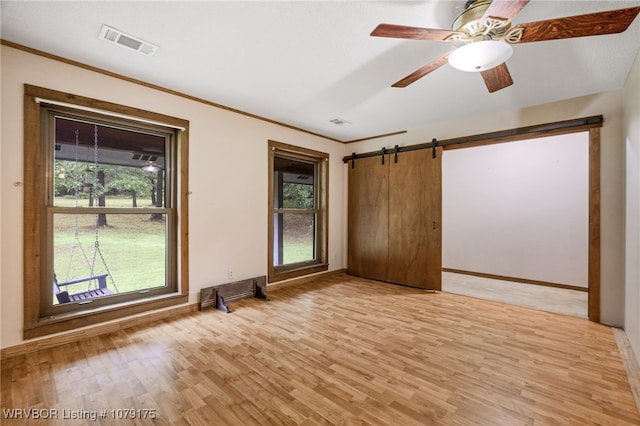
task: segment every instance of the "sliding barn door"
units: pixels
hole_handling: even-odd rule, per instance
[[[388,240],[389,190],[389,164],[387,157],[383,165],[380,156],[358,159],[353,166],[349,163],[348,191],[348,273],[354,275],[379,280],[387,281]]]
[[[441,290],[441,278],[442,235],[441,226],[441,148],[438,148],[436,158],[432,157],[433,150],[425,149],[398,153],[396,162],[394,154],[386,155],[383,162],[381,156],[356,159],[354,167],[349,162],[348,235],[348,272],[353,275],[427,289]]]
[[[390,161],[389,186],[388,280],[392,282],[426,289],[441,290],[442,248],[441,214],[442,210],[441,159],[441,148],[437,149],[435,159],[431,149],[424,149],[399,153],[397,161]]]

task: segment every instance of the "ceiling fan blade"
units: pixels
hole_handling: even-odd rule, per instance
[[[371,36],[409,39],[426,40],[432,40],[443,41],[446,37],[456,33],[453,31],[440,29],[436,29],[413,27],[389,24],[380,24],[372,31]]]
[[[621,9],[567,17],[542,21],[531,22],[517,25],[517,27],[522,27],[524,30],[520,43],[531,42],[599,35],[612,34],[619,33],[625,31],[631,24],[640,11],[640,7]]]
[[[505,63],[501,64],[488,70],[480,72],[483,78],[489,92],[492,93],[512,85],[513,81],[509,71]]]
[[[531,0],[493,0],[489,7],[485,12],[482,18],[482,21],[489,17],[500,18],[510,20],[514,18],[529,2]]]
[[[450,52],[444,55],[444,56],[429,63],[402,79],[392,85],[392,87],[396,87],[401,88],[405,87],[411,84],[419,79],[423,77],[447,63],[447,59],[450,53]]]

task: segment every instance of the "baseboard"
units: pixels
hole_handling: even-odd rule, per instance
[[[306,283],[311,282],[320,277],[324,277],[346,273],[348,269],[345,268],[331,271],[325,271],[311,275],[306,276],[278,282],[267,284],[267,290],[268,292],[291,286],[297,285],[301,285]]]
[[[613,334],[619,350],[627,375],[632,393],[639,412],[640,412],[640,367],[630,342],[624,330],[618,328],[612,327]]]
[[[93,337],[104,334],[155,321],[166,319],[196,311],[199,309],[199,305],[195,303],[157,311],[126,318],[105,324],[98,325],[62,333],[57,335],[29,341],[21,344],[1,349],[0,352],[0,360],[5,360],[14,357],[23,355],[58,346],[85,338]]]
[[[579,286],[555,283],[535,280],[505,276],[485,273],[477,272],[448,268],[442,268],[442,272],[447,272],[466,275],[512,282],[537,285],[557,288],[573,290],[577,291],[588,292],[588,288]]]

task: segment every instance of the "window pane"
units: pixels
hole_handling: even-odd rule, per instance
[[[54,206],[91,206],[122,207],[154,206],[161,207],[166,205],[166,189],[164,168],[166,139],[162,136],[137,132],[56,117],[55,122],[54,187]]]
[[[167,242],[166,215],[135,214],[54,214],[53,220],[54,226],[53,242],[54,258],[54,273],[60,292],[67,291],[70,295],[87,293],[100,287],[100,280],[87,278],[108,274],[103,281],[107,286],[108,291],[91,297],[104,297],[103,293],[119,294],[166,286],[166,250]],[[54,304],[60,303],[59,298],[54,296]],[[80,280],[76,284],[64,285],[66,283]],[[104,223],[108,226],[95,226]]]
[[[274,216],[274,264],[275,266],[315,260],[315,214],[311,213],[304,214],[302,213],[276,213]]]
[[[314,186],[315,182],[315,164],[312,162],[307,162],[279,157],[274,157],[274,207],[288,209],[303,209],[307,210],[315,208]]]

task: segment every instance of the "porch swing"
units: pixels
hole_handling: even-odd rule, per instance
[[[69,276],[75,253],[78,248],[89,270],[89,275],[85,277],[72,279],[68,279],[62,282],[58,282],[56,273],[54,270],[53,283],[53,290],[59,304],[74,302],[81,303],[87,303],[92,299],[98,298],[110,295],[118,291],[117,287],[106,262],[100,247],[99,234],[99,215],[95,214],[94,227],[94,233],[95,237],[93,254],[90,260],[79,237],[78,215],[76,213],[74,227],[74,238],[66,274],[67,278]],[[98,129],[96,124],[94,127],[94,178],[93,187],[97,189],[98,145]],[[71,285],[78,284],[88,282],[86,291],[79,292],[71,294],[65,288]],[[79,131],[76,129],[76,149],[75,156],[76,170],[78,169]],[[78,207],[79,201],[79,184],[76,179],[75,188],[75,207]],[[101,273],[96,273],[96,260],[99,257],[105,272]],[[108,276],[113,288],[113,292],[107,285],[107,278]]]

